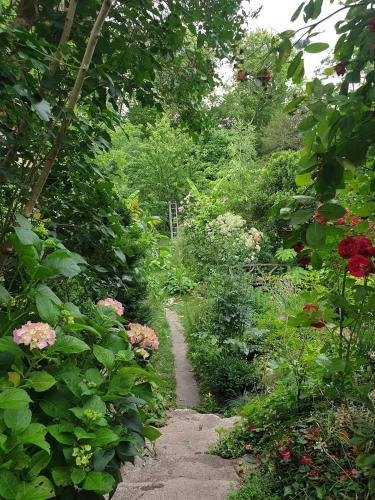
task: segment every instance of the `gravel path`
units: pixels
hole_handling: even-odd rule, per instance
[[[175,359],[177,386],[177,400],[179,408],[169,413],[168,425],[161,429],[162,433],[156,444],[156,458],[147,457],[143,460],[137,460],[135,467],[129,464],[124,466],[123,473],[124,482],[120,485],[113,500],[135,500],[139,499],[152,500],[227,500],[230,484],[238,479],[235,467],[237,462],[206,454],[208,446],[216,441],[217,435],[215,428],[231,428],[237,417],[224,418],[211,414],[200,414],[193,410],[199,403],[199,391],[193,374],[191,365],[186,356],[187,350],[183,335],[183,330],[177,314],[171,310],[166,310],[166,316],[169,323]]]

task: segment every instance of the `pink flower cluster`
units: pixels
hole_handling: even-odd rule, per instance
[[[108,307],[112,308],[114,311],[118,316],[122,316],[124,313],[124,308],[121,302],[115,300],[110,298],[108,298],[98,301],[97,306],[101,306]]]
[[[47,346],[52,345],[56,342],[56,333],[49,324],[45,323],[33,323],[29,321],[24,325],[20,328],[13,331],[13,339],[16,344],[22,344],[29,345],[31,349],[37,348],[40,349],[46,348]]]
[[[156,335],[154,330],[146,326],[136,323],[130,323],[128,326],[129,329],[128,334],[129,339],[132,345],[138,345],[143,348],[147,348],[153,350],[157,350],[159,346],[159,341]]]

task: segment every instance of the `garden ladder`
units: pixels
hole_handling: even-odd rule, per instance
[[[178,231],[178,212],[177,205],[176,201],[170,201],[169,204],[169,217],[170,235],[171,239],[175,239],[177,237]]]

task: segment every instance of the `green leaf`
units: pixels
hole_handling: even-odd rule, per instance
[[[94,446],[99,448],[107,446],[107,445],[116,443],[120,440],[120,436],[113,431],[109,428],[108,427],[104,427],[99,429],[95,431],[95,436],[94,438],[90,440],[90,444]]]
[[[51,324],[55,324],[59,317],[60,313],[58,305],[61,305],[61,301],[48,286],[44,285],[39,285],[36,291],[35,299],[38,312],[42,320],[46,321]]]
[[[291,62],[288,68],[287,75],[288,78],[291,78],[297,70],[299,67],[302,61],[303,54],[300,50]]]
[[[43,260],[42,264],[49,269],[56,275],[62,275],[66,277],[73,277],[80,273],[82,270],[78,264],[85,264],[86,262],[82,257],[77,254],[72,253],[67,250],[60,249],[55,251],[49,255]]]
[[[16,495],[15,500],[45,500],[51,498],[55,498],[55,494],[53,486],[51,482],[47,478],[43,476],[39,476],[30,483],[23,482],[22,484],[18,486]]]
[[[50,454],[43,450],[41,450],[33,454],[31,458],[31,464],[32,464],[27,473],[27,479],[31,481],[39,475],[41,471],[45,469],[49,463],[52,457]]]
[[[156,429],[156,428],[149,426],[144,426],[143,433],[146,439],[147,438],[149,441],[153,442],[161,436],[161,432]]]
[[[35,246],[39,244],[40,244],[41,240],[40,239],[32,230],[15,227],[15,232],[18,238],[22,245],[31,245]]]
[[[306,234],[306,240],[307,244],[313,248],[318,248],[322,246],[325,242],[326,236],[326,227],[321,224],[317,222],[313,222],[313,223],[309,225]]]
[[[44,450],[49,453],[50,451],[50,447],[49,443],[45,439],[45,434],[47,433],[47,429],[44,425],[37,423],[31,423],[27,429],[21,433],[16,437],[18,444],[32,444]]]
[[[73,425],[70,430],[70,428],[64,425],[56,424],[52,425],[49,425],[47,429],[48,429],[49,434],[59,443],[66,445],[73,445],[75,441],[75,439],[73,433]]]
[[[0,304],[8,305],[10,303],[11,297],[11,296],[4,286],[0,285]]]
[[[31,410],[26,407],[25,408],[15,409],[11,409],[5,410],[3,415],[4,421],[8,428],[10,428],[14,434],[17,434],[24,431],[30,424],[32,418],[32,414]]]
[[[10,352],[17,358],[21,358],[25,356],[25,354],[23,350],[14,342],[13,338],[9,336],[5,336],[5,337],[0,338],[0,352]]]
[[[72,336],[65,335],[59,337],[54,345],[49,348],[51,350],[61,352],[67,354],[77,354],[91,349],[86,343],[81,340],[77,338]]]
[[[71,482],[71,476],[69,467],[65,466],[61,466],[57,467],[54,467],[51,472],[54,483],[58,486],[68,486]]]
[[[88,382],[95,383],[96,385],[100,385],[103,383],[104,379],[100,371],[96,368],[90,368],[85,372],[85,376]]]
[[[310,208],[306,208],[308,209],[301,209],[296,211],[291,217],[291,224],[295,225],[299,225],[304,223],[308,221],[313,215],[314,211]]]
[[[56,384],[56,379],[46,371],[39,371],[37,372],[32,372],[28,380],[29,384],[34,390],[38,392],[42,392],[46,391]]]
[[[308,116],[298,125],[298,129],[301,131],[305,132],[305,131],[309,130],[316,125],[317,121],[314,117],[315,116]]]
[[[19,482],[16,476],[11,472],[2,468],[0,471],[0,494],[1,498],[8,499],[13,499],[15,498],[18,485]]]
[[[43,100],[40,101],[32,104],[31,108],[35,111],[42,120],[47,122],[50,120],[51,116],[51,109],[49,103],[43,99]]]
[[[71,479],[73,483],[73,484],[77,485],[82,482],[85,478],[86,477],[86,473],[84,470],[80,469],[74,469],[71,473]]]
[[[289,113],[293,111],[305,100],[305,96],[301,96],[297,97],[290,102],[288,104],[284,109],[285,112]]]
[[[103,471],[114,456],[115,450],[111,449],[107,450],[97,449],[99,450],[96,450],[93,456],[93,466],[95,471]]]
[[[27,407],[31,400],[29,396],[25,390],[21,389],[13,388],[5,389],[0,392],[0,409],[6,410],[9,409],[19,409]]]
[[[94,345],[93,347],[93,351],[94,355],[99,362],[107,369],[110,370],[113,368],[115,361],[115,357],[113,353],[113,352],[98,345]]]
[[[344,208],[340,205],[333,203],[327,203],[318,208],[318,213],[321,215],[329,219],[330,220],[336,220],[342,217],[346,214],[346,209]]]
[[[329,48],[329,43],[317,42],[309,45],[305,48],[305,51],[309,53],[318,53],[323,51]]]
[[[291,18],[291,22],[294,22],[299,16],[301,12],[303,7],[304,7],[305,2],[302,2],[298,7],[296,10],[293,14]]]
[[[111,492],[115,485],[115,479],[110,474],[103,472],[89,472],[83,484],[82,488],[85,490],[92,491],[96,493],[104,495],[105,494]]]
[[[281,42],[278,48],[280,62],[283,63],[288,60],[292,50],[292,46],[291,42],[289,38],[284,38]]]
[[[19,226],[20,227],[24,229],[31,230],[33,227],[30,221],[25,217],[19,213],[16,213],[15,217],[16,221]]]

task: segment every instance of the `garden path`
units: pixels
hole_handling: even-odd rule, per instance
[[[238,479],[236,471],[237,462],[206,454],[207,449],[217,438],[216,428],[231,428],[237,418],[224,418],[211,414],[201,414],[191,409],[199,404],[199,396],[198,387],[194,378],[191,365],[186,356],[187,350],[183,335],[183,329],[176,312],[166,309],[166,315],[170,328],[175,359],[177,386],[177,409],[169,412],[168,424],[162,429],[162,435],[156,442],[156,457],[149,456],[137,461],[135,467],[127,463],[122,472],[124,481],[119,487],[113,500],[143,499],[148,500],[227,500],[230,484]]]

